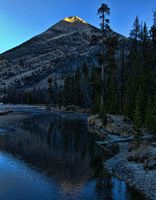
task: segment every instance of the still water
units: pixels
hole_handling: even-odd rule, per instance
[[[67,119],[59,117],[58,115],[42,113],[34,113],[25,119],[20,120],[15,124],[13,129],[4,130],[3,126],[0,132],[0,200],[127,200],[142,199],[138,195],[129,190],[124,181],[120,181],[116,178],[110,177],[104,169],[102,164],[106,156],[93,142],[97,139],[95,135],[88,133],[86,124],[83,119],[71,117]]]

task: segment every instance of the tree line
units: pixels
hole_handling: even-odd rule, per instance
[[[101,82],[98,83],[100,88],[101,83],[101,91],[96,90],[96,95],[94,103],[95,107],[95,112],[100,113],[104,118],[106,115],[106,113],[115,114],[121,114],[126,116],[132,119],[137,127],[145,126],[153,130],[156,130],[156,61],[156,12],[154,12],[154,21],[153,25],[149,31],[145,22],[140,24],[138,15],[136,18],[133,25],[133,29],[130,31],[130,35],[128,39],[122,41],[118,38],[121,36],[114,35],[110,28],[109,21],[107,17],[110,13],[110,9],[107,4],[102,4],[98,11],[98,15],[100,15],[101,23],[102,36],[101,45],[100,60],[101,64]]]

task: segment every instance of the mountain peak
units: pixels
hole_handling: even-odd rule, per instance
[[[72,17],[67,17],[62,20],[70,23],[80,22],[83,23],[88,24],[88,23],[79,17],[77,16],[70,16]]]
[[[57,23],[53,26],[52,25],[52,29],[61,30],[61,31],[70,32],[76,31],[79,32],[86,32],[86,31],[88,32],[89,30],[89,33],[92,28],[91,25],[79,17],[77,16],[72,16],[70,17],[66,17]]]

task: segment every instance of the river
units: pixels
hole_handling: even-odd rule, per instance
[[[125,182],[109,175],[103,168],[103,163],[106,158],[102,150],[95,145],[95,140],[98,139],[96,135],[88,133],[87,126],[85,122],[86,116],[78,114],[67,114],[65,113],[61,116],[58,114],[49,113],[41,109],[37,109],[29,107],[16,107],[14,112],[6,116],[0,116],[0,200],[136,200],[142,200],[142,197],[137,193],[129,189]]]

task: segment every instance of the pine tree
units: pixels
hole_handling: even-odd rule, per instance
[[[148,83],[148,102],[146,110],[146,116],[145,121],[146,127],[151,129],[152,130],[156,131],[156,89],[155,91],[156,85],[156,73],[155,69],[156,59],[156,11],[154,11],[154,17],[153,26],[151,27],[150,34],[150,41],[151,39],[150,48],[149,65],[148,71],[149,77],[147,81]]]
[[[92,105],[91,93],[90,89],[89,80],[89,69],[86,63],[83,63],[82,67],[81,68],[81,89],[83,94],[84,104],[86,107],[91,107]]]
[[[134,108],[135,110],[136,96],[137,92],[139,89],[139,78],[141,66],[141,59],[139,42],[140,38],[141,31],[139,21],[138,15],[134,22],[132,31],[130,33],[130,47],[129,52],[127,65],[127,69],[126,70],[128,71],[126,79],[127,79],[125,91],[124,104],[124,115],[125,113],[128,117],[133,118]]]
[[[125,84],[124,86],[125,80],[124,81],[125,70],[126,58],[125,49],[126,51],[126,46],[125,41],[119,43],[119,57],[117,71],[117,77],[118,93],[119,109],[119,114],[123,114],[124,102],[124,94]]]
[[[74,88],[75,96],[74,94],[75,98],[75,103],[73,104],[80,106],[82,106],[82,100],[83,98],[80,85],[80,70],[77,70],[77,71],[74,77]]]
[[[106,32],[109,27],[109,20],[105,16],[110,14],[110,9],[107,4],[104,4],[104,2],[98,10],[98,15],[100,16],[99,18],[101,19],[101,23],[102,37],[102,45],[101,52],[102,60],[101,58],[102,67],[101,74],[102,86],[101,103],[101,109],[104,110],[103,108],[105,103],[105,57],[106,59],[105,54],[105,49],[104,51],[105,45],[105,41],[107,34]]]
[[[100,102],[101,102],[101,98],[99,94],[97,93],[94,94],[94,99],[93,110],[96,115],[98,113],[99,114],[101,109]]]
[[[55,106],[54,103],[54,99],[53,86],[53,80],[54,79],[50,78],[48,80],[48,109],[52,109],[50,108]]]
[[[74,93],[75,95],[74,86],[74,76],[70,74],[68,74],[65,79],[64,83],[63,98],[64,106],[73,105],[75,102],[75,98]]]
[[[133,27],[133,28],[130,33],[130,37],[133,42],[131,44],[133,48],[133,51],[137,52],[138,50],[138,46],[140,35],[140,33],[141,29],[140,31],[141,25],[140,27],[139,17],[137,16],[134,22]]]
[[[101,70],[99,68],[95,67],[94,67],[91,72],[91,74],[89,82],[91,93],[91,98],[93,103],[92,104],[92,108],[94,112],[94,113],[98,113],[100,112],[101,102]]]
[[[107,59],[106,58],[107,63],[106,67],[107,71],[107,74],[109,78],[107,78],[107,80],[105,84],[106,86],[106,97],[107,95],[106,102],[106,111],[107,111],[112,114],[114,114],[118,112],[119,108],[118,103],[117,78],[117,66],[115,58],[118,42],[118,37],[112,35],[110,33],[105,42],[107,51],[106,55]]]
[[[142,123],[143,125],[144,120],[144,116],[143,109],[144,109],[143,104],[143,94],[144,96],[142,88],[140,87],[137,93],[134,112],[134,117],[133,117],[135,124],[137,128],[141,127]]]
[[[148,100],[148,102],[146,110],[146,116],[145,120],[146,128],[147,126],[150,130],[155,131],[156,131],[156,97],[149,97]]]

